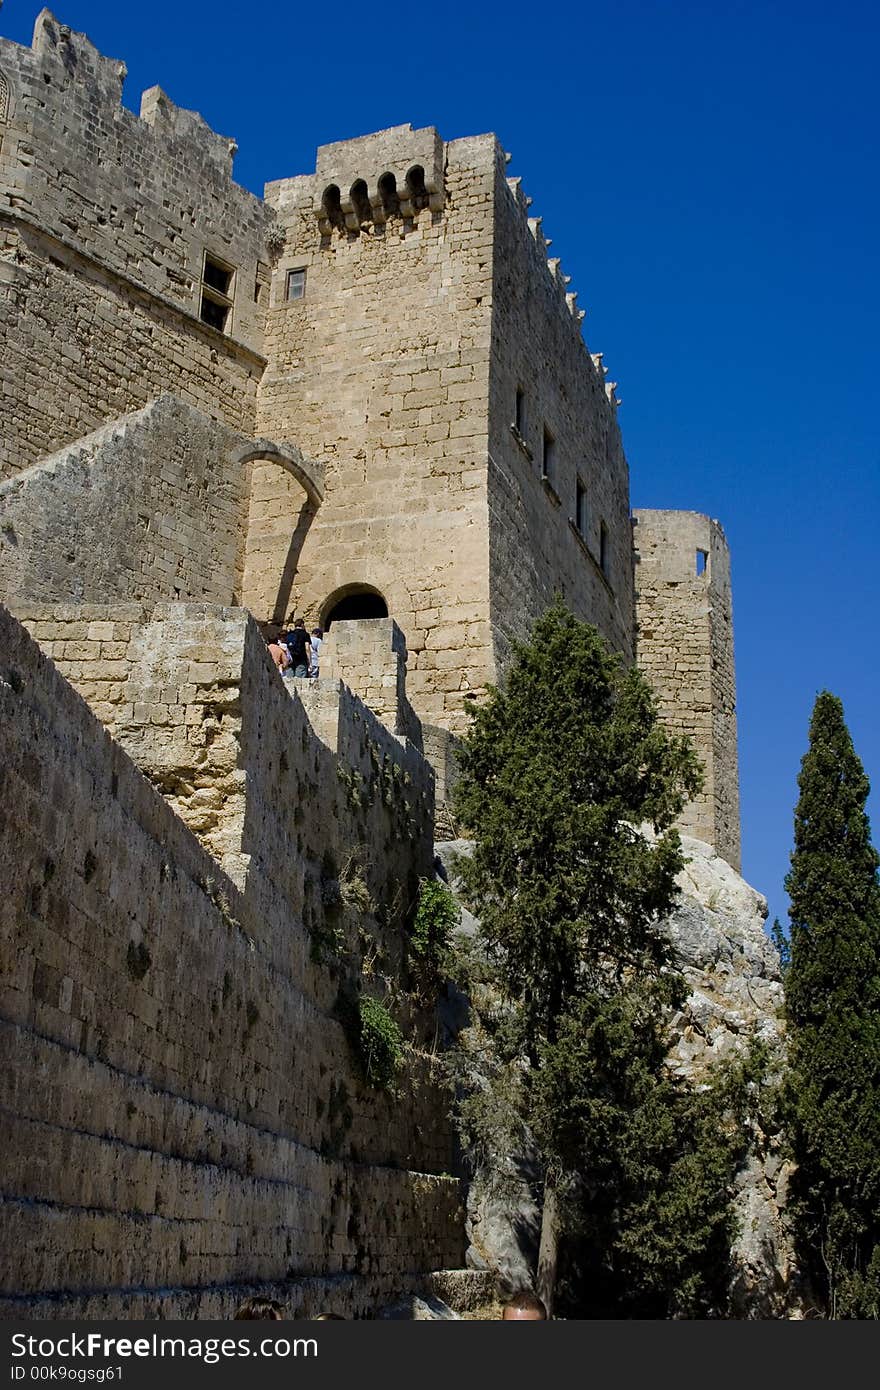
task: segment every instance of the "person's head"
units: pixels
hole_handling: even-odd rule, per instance
[[[545,1305],[541,1299],[529,1290],[523,1290],[513,1294],[504,1304],[500,1320],[547,1320],[547,1315]]]
[[[296,618],[294,623],[294,627],[298,629],[305,629],[305,620],[301,617]]]
[[[319,639],[323,637],[323,632],[320,627],[316,627],[312,629],[312,636],[319,638]]]
[[[283,1310],[282,1305],[273,1299],[261,1297],[251,1297],[243,1301],[234,1314],[234,1320],[283,1320]]]
[[[331,1311],[323,1312],[316,1316],[315,1320],[346,1320],[342,1317],[343,1316]]]

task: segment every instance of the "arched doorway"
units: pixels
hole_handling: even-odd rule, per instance
[[[348,585],[332,594],[322,606],[322,618],[321,625],[326,632],[335,620],[358,620],[388,618],[389,614],[387,602],[381,592],[369,585]]]

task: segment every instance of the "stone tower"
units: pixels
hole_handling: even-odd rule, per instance
[[[634,515],[638,663],[658,694],[662,716],[673,730],[691,736],[705,769],[705,790],[685,810],[681,828],[712,845],[738,871],[740,867],[740,828],[736,731],[735,682],[729,548],[720,524],[703,515],[689,512],[638,510]]]
[[[605,375],[583,345],[579,313],[516,181],[506,178],[506,158],[493,135],[444,143],[435,130],[402,127],[319,149],[315,173],[268,185],[267,194],[285,238],[273,276],[264,347],[268,365],[258,393],[257,430],[265,436],[295,439],[305,454],[326,460],[324,502],[302,539],[289,605],[324,618],[389,611],[406,634],[409,653],[408,689],[422,718],[454,730],[466,727],[466,702],[501,670],[512,636],[522,635],[558,589],[578,614],[597,623],[618,650],[633,657],[633,599],[627,468]]]

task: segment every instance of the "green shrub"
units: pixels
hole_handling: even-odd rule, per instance
[[[421,879],[419,885],[419,897],[409,947],[411,955],[438,973],[446,967],[449,956],[452,934],[460,919],[460,911],[453,895],[447,886],[438,880]]]
[[[359,1004],[359,1050],[366,1079],[370,1085],[379,1089],[390,1090],[403,1060],[403,1038],[399,1027],[383,1004],[372,996],[362,995]]]

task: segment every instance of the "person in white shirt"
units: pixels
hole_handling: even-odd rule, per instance
[[[317,679],[319,675],[319,655],[323,637],[323,630],[319,627],[315,627],[311,633],[311,651],[309,671],[309,677]]]

